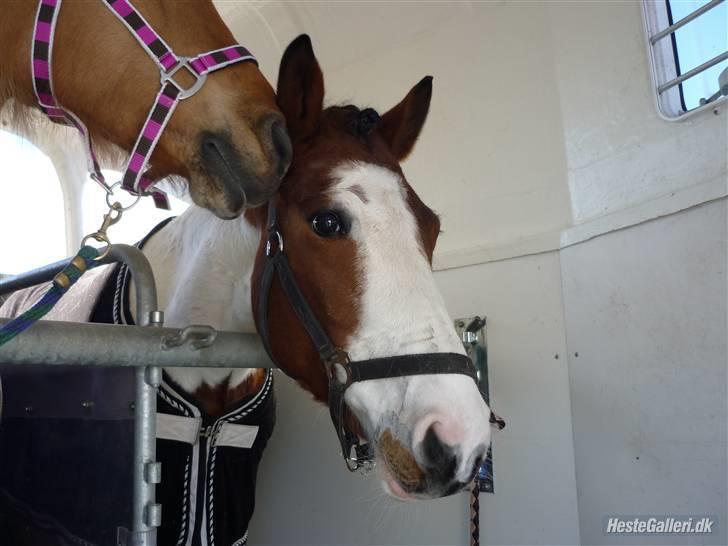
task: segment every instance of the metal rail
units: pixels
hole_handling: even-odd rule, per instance
[[[674,32],[686,24],[690,22],[704,13],[710,10],[723,2],[725,0],[711,0],[711,1],[687,15],[683,18],[672,25],[657,33],[650,38],[650,42],[654,45],[659,40]]]
[[[728,51],[726,51],[713,58],[685,73],[659,86],[657,90],[660,94],[667,90],[700,73],[723,61],[728,59]]]
[[[227,332],[214,332],[215,339],[208,347],[195,349],[195,343],[201,340],[203,336],[190,336],[188,340],[177,346],[170,346],[170,340],[183,338],[186,329],[63,322],[57,321],[40,321],[11,342],[0,348],[0,360],[3,364],[18,365],[42,364],[54,366],[59,365],[134,367],[142,365],[157,367],[171,367],[274,368],[257,335]],[[0,327],[6,323],[9,319],[0,319]]]
[[[257,335],[216,332],[211,328],[195,326],[182,329],[163,328],[163,313],[158,310],[156,287],[151,266],[141,251],[128,245],[113,245],[103,263],[123,262],[128,266],[135,282],[138,326],[127,326],[46,321],[40,321],[0,349],[0,363],[14,365],[40,364],[44,365],[119,366],[136,367],[136,385],[134,433],[134,481],[132,533],[120,529],[118,541],[122,546],[157,546],[157,529],[161,522],[161,506],[155,501],[155,487],[161,478],[161,465],[156,460],[156,391],[161,381],[161,367],[245,367],[266,368],[273,367]],[[26,273],[0,280],[0,295],[49,281],[69,262],[64,260]],[[0,319],[0,326],[6,323],[8,319]]]

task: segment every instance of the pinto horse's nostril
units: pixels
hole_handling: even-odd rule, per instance
[[[455,478],[457,467],[457,457],[452,447],[444,443],[438,435],[434,424],[427,429],[421,445],[424,465],[427,471],[428,476],[428,480],[439,485],[444,486],[451,483]]]

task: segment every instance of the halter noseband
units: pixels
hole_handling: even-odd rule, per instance
[[[258,329],[266,350],[274,362],[269,336],[268,303],[273,279],[276,275],[289,302],[312,342],[325,368],[328,381],[328,402],[331,418],[339,439],[344,459],[349,470],[354,471],[360,468],[368,469],[373,466],[374,455],[368,443],[362,444],[357,435],[346,428],[344,421],[344,393],[353,383],[369,380],[428,374],[461,374],[469,376],[477,382],[477,373],[470,359],[464,355],[453,353],[430,353],[385,357],[352,362],[347,352],[333,344],[314,314],[298,285],[284,251],[284,240],[278,224],[275,202],[273,198],[269,203],[264,266],[260,283],[260,294],[257,307]]]
[[[159,68],[161,86],[131,153],[121,182],[109,186],[105,180],[96,157],[87,127],[76,115],[62,107],[54,96],[51,71],[55,28],[62,0],[40,0],[36,16],[33,38],[31,58],[34,90],[41,109],[52,121],[77,128],[83,136],[90,175],[110,195],[117,184],[133,195],[151,194],[158,208],[169,208],[167,197],[162,191],[154,188],[154,181],[145,176],[147,164],[169,119],[180,101],[194,95],[203,85],[209,73],[238,62],[247,61],[257,62],[254,56],[245,48],[239,45],[232,46],[205,53],[193,58],[177,56],[128,0],[100,0],[124,25]],[[175,74],[183,68],[196,80],[190,87],[184,87],[174,79]]]

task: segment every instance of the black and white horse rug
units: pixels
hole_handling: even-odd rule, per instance
[[[125,545],[131,529],[134,369],[65,367],[16,367],[0,365],[2,385],[0,432],[0,546]],[[207,416],[199,404],[165,375],[157,395],[157,460],[162,463],[162,482],[157,487],[157,502],[162,504],[162,524],[158,531],[159,546],[241,546],[247,543],[247,528],[254,508],[256,477],[259,461],[274,426],[275,408],[272,374],[269,370],[260,390],[242,400],[224,416]],[[133,324],[129,308],[129,273],[124,265],[100,267],[87,273],[46,318],[53,320]],[[48,284],[12,294],[0,309],[0,317],[11,318],[26,309],[48,289]]]

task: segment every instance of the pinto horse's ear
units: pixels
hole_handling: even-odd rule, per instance
[[[324,87],[323,76],[317,60],[314,54],[311,41],[308,35],[303,34],[298,37],[288,46],[282,58],[280,66],[277,87],[277,98],[278,104],[285,116],[289,132],[292,137],[302,137],[307,135],[315,129],[319,122],[323,107]]]
[[[414,86],[402,101],[383,115],[378,127],[379,132],[388,144],[395,157],[400,161],[407,157],[413,148],[427,117],[432,94],[432,76],[427,76]]]

